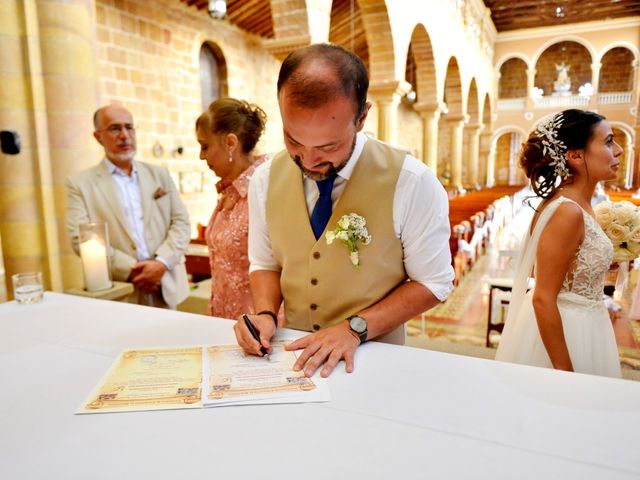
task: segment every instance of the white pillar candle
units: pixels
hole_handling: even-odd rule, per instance
[[[94,238],[80,244],[80,254],[83,266],[85,282],[85,287],[87,291],[94,291],[107,289],[112,287],[109,273],[105,246],[96,239]]]

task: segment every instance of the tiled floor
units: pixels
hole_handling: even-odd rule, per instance
[[[511,276],[514,261],[513,252],[527,230],[532,213],[530,208],[524,207],[514,218],[510,225],[504,228],[488,247],[486,252],[465,276],[446,302],[434,308],[422,316],[409,322],[408,326],[409,344],[419,344],[421,340],[436,340],[464,345],[484,346],[486,341],[488,308],[488,288],[485,280],[490,278]],[[640,272],[632,270],[629,280],[619,300],[623,310],[620,315],[613,323],[623,368],[640,369],[640,320],[630,320],[628,316],[633,289],[640,278]],[[499,334],[492,334],[491,340],[495,347],[499,341]],[[498,303],[494,299],[494,315],[501,315]]]

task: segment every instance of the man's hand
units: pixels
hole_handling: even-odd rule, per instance
[[[247,315],[259,334],[260,342],[255,340],[246,326],[242,317],[238,318],[234,326],[234,330],[238,344],[247,353],[261,356],[260,347],[261,343],[270,354],[272,350],[270,344],[270,342],[276,331],[276,325],[271,316],[263,314],[264,315]]]
[[[167,269],[162,262],[155,260],[143,260],[133,265],[130,276],[131,282],[139,289],[144,292],[151,293],[157,292],[160,288],[160,282],[162,277]]]
[[[351,373],[354,368],[354,354],[361,341],[351,332],[347,320],[337,325],[322,330],[297,340],[286,347],[286,350],[296,350],[305,348],[294,365],[293,370],[298,371],[304,369],[305,377],[311,377],[323,363],[324,367],[320,373],[321,377],[328,377],[340,360],[344,359],[346,372]]]

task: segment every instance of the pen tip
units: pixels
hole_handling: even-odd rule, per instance
[[[268,354],[265,355],[266,360],[270,362],[270,355]]]

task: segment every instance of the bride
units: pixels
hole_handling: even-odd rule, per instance
[[[590,201],[598,182],[616,179],[622,150],[614,140],[610,125],[602,116],[592,112],[570,109],[554,115],[535,129],[523,145],[520,161],[536,195],[543,199],[534,216],[518,262],[513,291],[505,327],[496,356],[497,360],[614,377],[621,377],[618,353],[613,329],[602,299],[605,274],[613,258],[613,247],[595,220]],[[528,278],[533,271],[535,278],[535,289],[526,293]]]

